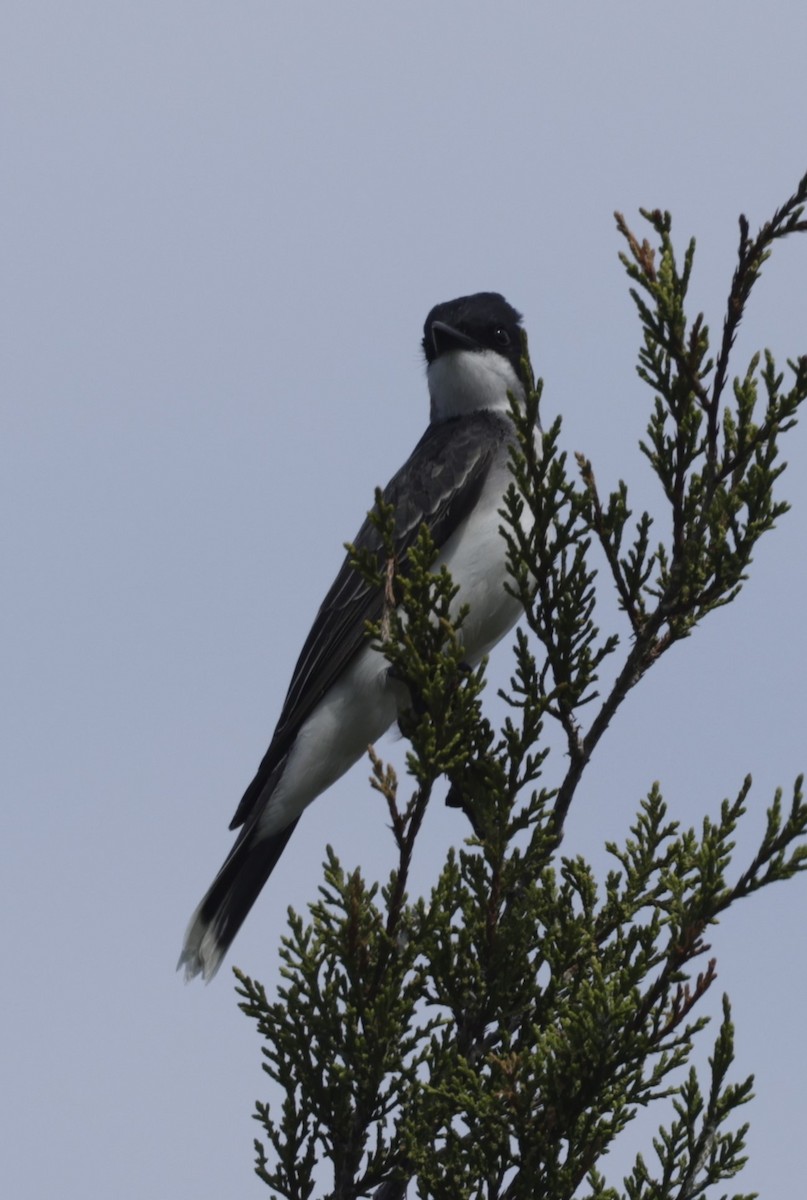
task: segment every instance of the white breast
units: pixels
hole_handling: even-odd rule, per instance
[[[474,665],[514,626],[522,611],[521,605],[509,592],[506,587],[511,581],[507,568],[506,543],[500,531],[505,522],[501,514],[504,494],[512,479],[508,468],[505,448],[498,463],[493,464],[482,492],[473,510],[446,543],[437,561],[437,565],[446,565],[460,590],[453,606],[455,613],[465,603],[471,608],[460,631],[469,662]]]

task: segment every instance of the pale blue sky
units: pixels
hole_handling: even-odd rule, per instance
[[[756,226],[786,197],[807,165],[807,11],[802,0],[653,3],[346,3],[6,0],[0,40],[2,394],[3,730],[0,901],[5,918],[0,1115],[3,1193],[16,1199],[268,1196],[252,1174],[253,1100],[267,1095],[254,1030],[238,1011],[226,968],[210,987],[185,987],[173,970],[187,918],[229,847],[228,820],[268,740],[309,621],[374,493],[409,452],[428,419],[419,331],[431,304],[471,290],[500,289],[525,315],[548,416],[564,413],[566,447],[589,454],[605,487],[622,475],[656,509],[648,469],[636,448],[650,398],[633,373],[638,331],[619,266],[613,209],[671,208],[680,247],[691,232],[700,240],[693,294],[716,328],[734,263],[739,210]],[[794,509],[759,552],[746,593],[658,666],[621,712],[594,762],[573,814],[567,849],[597,855],[603,840],[623,837],[639,798],[658,777],[675,816],[695,824],[753,772],[753,810],[740,841],[744,866],[774,787],[805,767],[804,617],[807,437],[803,428],[787,439],[784,490]],[[786,1200],[803,1179],[807,883],[801,880],[741,906],[713,933],[720,974],[709,1008],[729,989],[738,1026],[739,1072],[757,1072],[750,1164],[737,1186]],[[391,864],[385,814],[359,766],[307,815],[229,958],[271,986],[286,904],[302,908],[316,892],[325,842],[375,877]],[[779,247],[742,326],[737,370],[760,344],[782,357],[806,350],[807,240]],[[434,805],[416,871],[425,887],[445,847],[463,833],[459,816]],[[507,645],[493,656],[493,680],[508,674]],[[605,1162],[618,1184],[628,1149]],[[400,764],[401,743],[381,747]]]

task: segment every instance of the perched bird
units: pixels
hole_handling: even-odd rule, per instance
[[[507,590],[506,546],[500,532],[503,496],[510,482],[509,448],[514,439],[508,393],[523,401],[529,384],[522,374],[521,315],[497,293],[478,293],[435,306],[425,321],[423,341],[430,398],[430,422],[426,432],[384,491],[385,500],[394,507],[396,560],[401,565],[422,524],[427,524],[439,553],[436,565],[446,564],[459,591],[454,604],[470,606],[460,632],[466,661],[473,666],[511,629],[522,611],[518,602]],[[403,687],[391,677],[386,659],[366,638],[365,621],[379,619],[384,603],[383,590],[369,585],[346,558],[322,604],[298,660],[271,743],[230,824],[241,830],[226,860],[191,919],[178,965],[189,979],[199,974],[210,980],[281,855],[304,809],[353,765],[392,724],[409,701]],[[368,517],[354,541],[356,547],[380,548],[380,536]]]

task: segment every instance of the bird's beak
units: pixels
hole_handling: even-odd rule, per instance
[[[431,325],[431,336],[436,356],[450,350],[469,349],[477,349],[477,343],[470,337],[453,327],[441,321],[434,321]]]

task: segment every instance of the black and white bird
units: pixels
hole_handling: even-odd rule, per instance
[[[464,655],[473,666],[512,628],[522,610],[507,588],[506,546],[500,531],[503,496],[510,483],[509,446],[515,439],[508,394],[523,402],[529,384],[522,374],[521,315],[497,293],[478,293],[435,306],[426,318],[423,341],[430,398],[430,424],[406,462],[387,485],[383,496],[394,507],[396,561],[401,564],[424,522],[439,552],[437,566],[445,564],[459,590],[454,605],[469,605],[469,613],[461,628]],[[306,807],[349,769],[392,724],[409,699],[391,676],[385,659],[367,640],[364,622],[380,618],[384,600],[382,590],[369,586],[346,558],[320,608],[297,663],[271,743],[230,824],[241,830],[226,860],[191,919],[179,962],[188,979],[200,974],[210,980],[271,873]],[[353,541],[357,547],[380,548],[379,534],[368,518]]]

